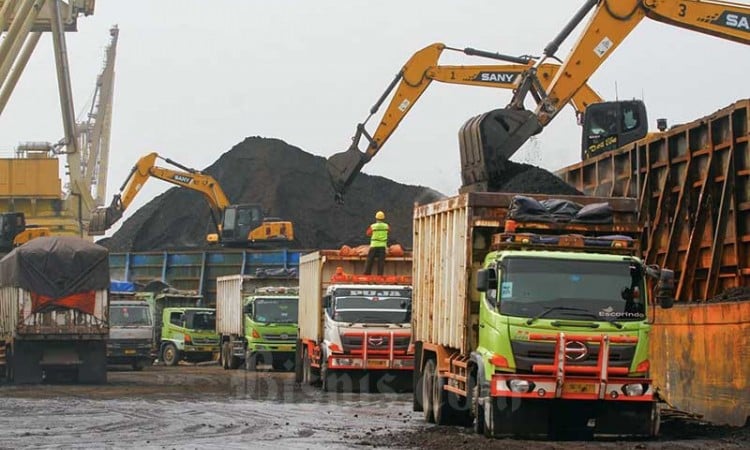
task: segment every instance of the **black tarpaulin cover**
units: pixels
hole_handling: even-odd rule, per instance
[[[17,248],[0,260],[0,286],[15,286],[47,297],[56,298],[66,297],[72,294],[108,288],[110,283],[108,256],[108,250],[101,246],[76,237],[57,236],[37,238]]]

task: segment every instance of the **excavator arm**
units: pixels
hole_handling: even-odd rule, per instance
[[[333,155],[328,160],[328,170],[337,200],[341,201],[344,192],[362,168],[382,147],[433,80],[442,83],[505,89],[515,89],[521,76],[534,66],[535,59],[528,56],[515,57],[468,48],[462,49],[451,48],[441,43],[434,43],[416,52],[407,62],[372,108],[366,120],[358,125],[350,147],[347,151]],[[464,66],[438,65],[438,61],[444,50],[457,51],[469,55],[511,62],[513,64],[497,65],[482,65]],[[579,114],[590,104],[603,101],[594,90],[585,84],[569,100]],[[559,64],[545,63],[536,68],[538,79],[542,86],[547,88],[559,70]],[[379,109],[394,89],[396,89],[374,134],[370,135],[365,128],[368,121]],[[365,151],[360,151],[360,142],[364,136],[368,143]]]
[[[89,227],[89,235],[101,235],[123,216],[124,212],[132,202],[145,183],[152,177],[186,188],[202,193],[210,205],[214,224],[218,230],[221,223],[222,213],[231,204],[217,181],[213,177],[182,165],[168,158],[162,158],[156,153],[151,153],[139,159],[131,170],[130,174],[121,187],[119,193],[115,194],[111,204],[107,207],[97,209],[93,214]],[[156,166],[157,159],[161,159],[170,164],[182,170],[182,171]]]
[[[744,44],[750,44],[750,5],[710,0],[588,0],[569,23],[545,49],[544,56],[535,67],[524,74],[506,112],[510,129],[505,142],[497,142],[495,146],[499,155],[507,160],[531,136],[540,132],[583,87],[590,77],[627,37],[634,28],[645,18]],[[548,58],[554,58],[559,46],[592,9],[593,14],[573,49],[547,88],[538,88],[536,69]],[[538,101],[535,112],[525,111],[523,105],[526,97],[529,93]],[[620,140],[619,145],[628,144]],[[637,139],[635,134],[630,139]]]

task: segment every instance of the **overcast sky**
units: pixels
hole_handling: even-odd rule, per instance
[[[417,50],[433,42],[505,53],[538,55],[577,10],[584,0],[471,1],[425,0],[396,1],[212,0],[97,0],[95,15],[79,19],[79,32],[66,34],[76,112],[85,110],[102,64],[110,25],[119,24],[120,36],[117,55],[108,198],[119,188],[137,158],[153,150],[193,167],[204,168],[247,136],[276,137],[315,155],[326,156],[347,149],[356,127],[407,59]],[[749,51],[741,45],[646,19],[588,81],[605,99],[644,98],[653,128],[657,117],[666,117],[671,124],[697,119],[748,95],[747,75],[750,71]],[[433,83],[378,155],[363,170],[404,183],[425,185],[447,194],[455,194],[460,184],[457,130],[470,117],[507,104],[512,92]],[[63,135],[50,35],[44,36],[0,120],[0,156],[9,157],[19,141],[58,141]],[[513,158],[554,170],[579,161],[580,129],[569,106],[541,135]],[[153,179],[128,212],[172,186]],[[487,60],[446,53],[440,64],[492,64]],[[580,29],[557,52],[565,58]],[[370,132],[374,132],[379,116],[370,121]]]

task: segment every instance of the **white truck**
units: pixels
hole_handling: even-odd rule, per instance
[[[382,391],[393,387],[381,385],[386,378],[374,377],[385,373],[400,375],[401,380],[410,385],[413,368],[413,350],[411,330],[411,253],[400,256],[387,256],[384,275],[362,275],[366,261],[365,256],[343,256],[336,250],[321,250],[300,257],[300,294],[299,325],[300,337],[297,343],[296,362],[296,381],[311,384],[319,383],[324,391],[355,390],[378,383],[377,389]]]
[[[107,364],[117,364],[130,365],[135,371],[139,371],[153,364],[152,347],[154,332],[154,324],[149,305],[146,301],[137,299],[134,292],[111,292],[110,317],[110,324],[109,339],[107,343]]]
[[[39,237],[17,248],[0,260],[0,370],[14,383],[38,383],[58,377],[75,378],[82,383],[105,383],[107,378],[106,365],[106,343],[109,331],[108,311],[109,307],[108,289],[110,283],[109,274],[108,249],[76,237]]]
[[[216,308],[217,313],[216,330],[220,337],[221,364],[224,369],[236,369],[244,364],[246,370],[256,370],[259,364],[270,365],[276,370],[292,370],[294,362],[295,348],[297,337],[298,283],[297,276],[283,277],[258,277],[243,275],[231,275],[218,278]]]

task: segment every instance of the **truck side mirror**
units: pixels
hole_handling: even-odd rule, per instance
[[[491,289],[497,284],[497,271],[493,268],[486,269],[481,269],[477,271],[476,289],[480,292],[486,292]]]
[[[659,280],[656,287],[656,298],[657,302],[662,308],[667,309],[672,308],[674,303],[674,271],[667,269],[661,269]]]
[[[243,307],[243,313],[246,314],[252,314],[252,305],[250,302]]]
[[[331,301],[331,297],[329,296],[327,296],[323,298],[323,308],[326,309],[330,308]]]

